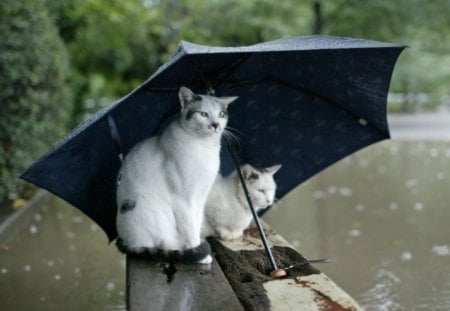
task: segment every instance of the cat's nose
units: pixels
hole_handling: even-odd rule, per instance
[[[219,127],[219,123],[215,122],[211,124],[211,127],[215,129],[213,130],[217,130]]]

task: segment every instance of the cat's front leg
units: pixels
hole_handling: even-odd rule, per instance
[[[242,231],[236,231],[230,230],[226,228],[219,228],[217,229],[220,239],[225,240],[234,240],[240,238],[242,234]]]
[[[195,217],[197,217],[196,213],[193,213],[191,208],[185,202],[178,201],[173,209],[178,237],[183,248],[193,248],[199,246],[201,242],[201,222]]]

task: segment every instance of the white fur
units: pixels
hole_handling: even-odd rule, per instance
[[[220,98],[204,95],[194,95],[189,89],[182,87],[179,92],[181,110],[177,119],[168,126],[160,136],[152,137],[137,144],[125,158],[121,172],[121,178],[117,188],[117,198],[118,210],[116,222],[119,237],[131,248],[147,247],[168,250],[182,250],[197,247],[201,242],[200,232],[203,219],[205,202],[219,169],[219,159],[221,134],[227,123],[227,117],[220,114],[234,98]],[[121,212],[121,206],[126,199],[136,202],[136,206],[132,211]],[[209,256],[201,261],[208,264],[213,259]],[[208,117],[202,116],[200,112],[207,113]],[[187,118],[188,112],[196,111]],[[212,123],[220,124],[216,129]]]
[[[207,200],[205,212],[205,217],[202,232],[202,236],[217,236],[224,240],[229,240],[236,239],[242,236],[243,230],[247,228],[252,220],[252,215],[236,170],[228,176],[224,177],[219,174],[216,179]],[[240,167],[253,204],[256,211],[263,209],[274,202],[276,187],[273,175],[280,169],[281,165],[276,165],[272,167],[259,171],[247,164]]]

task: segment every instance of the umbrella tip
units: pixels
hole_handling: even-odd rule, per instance
[[[283,269],[275,269],[277,270],[273,270],[270,274],[271,277],[274,278],[281,278],[287,275],[287,272]]]

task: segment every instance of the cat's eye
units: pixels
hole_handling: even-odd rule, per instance
[[[263,189],[259,189],[257,190],[263,194],[265,194],[265,190]]]
[[[227,114],[228,113],[224,111],[220,111],[219,116],[221,118],[225,118]]]
[[[208,113],[203,111],[199,111],[199,113],[201,116],[206,118],[207,116],[208,118]]]

